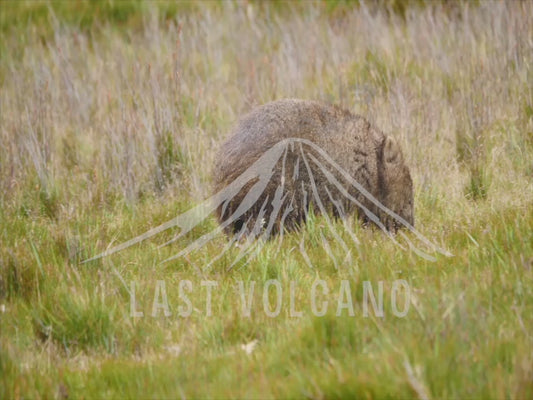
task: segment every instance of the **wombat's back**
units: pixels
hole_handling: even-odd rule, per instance
[[[262,169],[271,169],[272,173],[266,186],[261,186],[262,191],[245,213],[239,216],[233,215],[253,186],[255,181],[249,181],[216,211],[221,223],[234,216],[234,220],[226,227],[226,232],[237,232],[247,223],[252,228],[260,217],[266,221],[261,223],[266,225],[271,218],[277,220],[272,232],[279,230],[281,224],[289,228],[297,225],[304,219],[310,204],[317,212],[326,211],[338,215],[351,212],[355,207],[361,211],[361,206],[377,214],[377,207],[359,190],[346,182],[339,168],[347,173],[360,184],[373,196],[382,202],[386,196],[386,179],[383,175],[382,156],[385,140],[384,134],[373,127],[364,119],[338,107],[311,101],[290,99],[272,102],[256,108],[239,121],[232,135],[223,145],[216,158],[214,174],[214,188],[216,193],[220,193],[253,165],[258,160],[280,143],[291,143],[284,152],[282,159],[274,160],[271,165],[262,165]],[[281,213],[272,217],[273,203],[277,192],[284,192],[287,210],[284,221]]]

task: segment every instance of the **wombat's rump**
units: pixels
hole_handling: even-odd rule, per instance
[[[413,191],[411,178],[399,147],[393,140],[371,125],[363,118],[338,107],[311,101],[290,99],[272,102],[256,108],[239,121],[231,136],[222,146],[216,158],[214,172],[214,189],[219,206],[216,212],[219,220],[228,234],[244,233],[257,235],[261,232],[275,233],[284,228],[292,229],[304,221],[311,206],[316,214],[324,212],[337,216],[343,216],[356,211],[362,221],[380,221],[389,231],[406,224],[413,225]],[[256,161],[276,146],[284,146],[280,157],[257,165]],[[235,183],[247,170],[255,179],[244,180],[242,185],[236,189]],[[224,190],[233,184],[233,191]],[[255,196],[249,193],[256,190]]]

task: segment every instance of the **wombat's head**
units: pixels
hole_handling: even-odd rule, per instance
[[[404,160],[400,147],[392,138],[387,136],[384,140],[382,152],[380,171],[381,190],[383,205],[390,209],[404,219],[410,224],[414,226],[413,185],[409,170]],[[388,216],[385,216],[385,226],[390,230],[394,231],[401,225],[400,222]]]

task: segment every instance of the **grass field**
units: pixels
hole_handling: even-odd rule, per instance
[[[370,4],[339,1],[314,3],[204,2],[199,3],[83,1],[49,3],[2,1],[0,22],[0,398],[231,398],[533,398],[533,3],[527,1],[460,3],[384,1]],[[302,232],[286,235],[279,252],[271,242],[248,265],[228,270],[237,249],[228,251],[208,271],[203,269],[228,241],[223,235],[189,256],[161,263],[217,224],[211,217],[189,235],[168,246],[157,247],[176,232],[171,230],[111,256],[89,263],[80,262],[181,214],[210,196],[212,162],[216,151],[239,116],[259,104],[284,97],[314,99],[338,104],[364,116],[401,143],[415,183],[415,217],[417,230],[454,255],[433,254],[434,262],[399,248],[377,229],[363,229],[351,218],[360,245],[351,247],[351,260],[329,235],[323,217],[313,217]],[[243,309],[240,289],[247,293],[254,287],[249,317]],[[383,316],[366,300],[378,298],[382,284]],[[303,234],[312,268],[297,252]],[[329,304],[322,317],[313,312],[313,299]],[[280,285],[281,309],[275,313],[277,290],[272,281]],[[408,313],[399,317],[394,305]],[[397,292],[398,281],[408,286]]]

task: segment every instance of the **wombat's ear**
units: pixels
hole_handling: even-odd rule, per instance
[[[387,135],[384,140],[383,149],[383,160],[387,163],[396,163],[402,161],[402,154],[399,146],[394,139]]]

